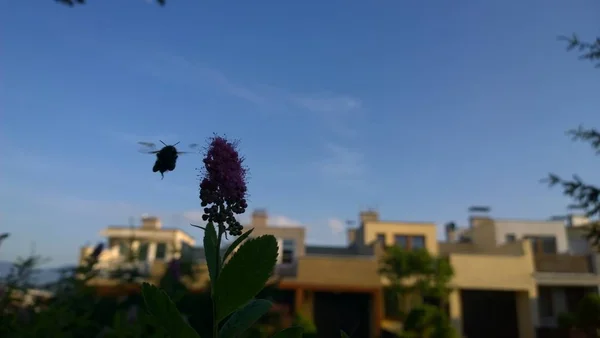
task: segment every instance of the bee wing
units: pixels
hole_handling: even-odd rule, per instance
[[[155,154],[159,152],[160,151],[156,150],[156,146],[154,143],[148,142],[139,142],[137,143],[143,147],[138,151],[145,153]]]
[[[187,146],[192,150],[196,150],[198,148],[199,144],[194,143]],[[185,154],[194,152],[194,153],[198,151],[187,151],[179,152],[178,150],[178,154]]]

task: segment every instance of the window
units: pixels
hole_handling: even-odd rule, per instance
[[[282,260],[282,264],[291,264],[294,260],[295,243],[294,240],[288,239],[284,239],[283,242]]]
[[[413,236],[411,239],[411,248],[412,250],[419,249],[425,249],[425,237],[423,236]]]
[[[157,243],[156,247],[156,251],[155,258],[161,260],[166,258],[167,247],[166,243]]]
[[[147,243],[140,243],[138,249],[138,255],[137,259],[140,261],[146,261],[148,257],[148,250],[149,244]]]
[[[405,249],[408,249],[408,237],[403,235],[396,235],[395,238],[395,245]]]
[[[527,236],[526,238],[530,240],[532,248],[533,254],[553,254],[557,253],[557,249],[556,238],[551,236]]]
[[[395,235],[395,245],[402,248],[409,250],[417,250],[426,248],[425,241],[425,236],[419,236]]]
[[[545,318],[554,316],[552,288],[540,287],[538,294],[538,304],[540,316]]]
[[[557,248],[556,239],[553,237],[547,237],[542,239],[542,252],[546,254],[553,254],[557,253]]]
[[[512,233],[508,234],[506,234],[505,239],[505,240],[507,243],[511,243],[516,241],[516,235]]]
[[[382,245],[384,245],[385,247],[386,242],[386,238],[385,234],[381,233],[380,233],[376,235],[376,241]]]
[[[192,246],[187,243],[182,241],[181,244],[181,258],[185,260],[193,260],[193,255],[194,251]]]

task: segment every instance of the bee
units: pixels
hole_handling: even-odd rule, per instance
[[[156,150],[156,146],[154,143],[146,142],[137,142],[146,149],[141,150],[143,153],[154,154],[156,155],[156,160],[153,167],[153,172],[160,172],[162,179],[164,179],[164,173],[170,171],[174,171],[176,167],[176,163],[179,155],[181,154],[190,153],[188,152],[182,152],[178,151],[176,147],[180,142],[178,142],[172,145],[168,145],[161,141],[160,141],[164,146],[160,150]],[[197,148],[198,144],[193,144],[189,145],[190,150]]]

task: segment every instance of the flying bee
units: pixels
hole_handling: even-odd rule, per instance
[[[168,145],[161,141],[160,141],[164,146],[160,150],[156,150],[157,146],[153,143],[147,142],[137,142],[145,148],[142,151],[143,153],[154,154],[156,155],[156,160],[153,167],[153,172],[160,172],[162,178],[164,178],[164,173],[170,171],[174,171],[176,167],[176,163],[179,155],[181,154],[190,153],[188,152],[182,152],[178,151],[176,147],[180,142],[178,142],[172,145]],[[197,148],[198,144],[193,144],[189,145],[190,150]]]

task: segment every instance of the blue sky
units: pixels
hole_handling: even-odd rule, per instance
[[[0,149],[2,153],[0,201],[0,230],[13,233],[0,250],[0,260],[27,254],[35,242],[35,251],[52,259],[52,266],[76,261],[79,246],[99,240],[98,231],[110,224],[125,224],[144,213],[159,215],[169,226],[180,226],[199,237],[187,224],[198,216],[196,167],[201,165],[200,155],[182,155],[176,171],[163,179],[151,172],[153,157],[137,153],[136,141],[203,143],[214,131],[241,139],[241,148],[251,170],[250,208],[265,207],[278,223],[298,222],[307,225],[309,243],[339,245],[346,243],[340,226],[367,207],[377,208],[383,219],[466,223],[468,205],[490,205],[494,217],[543,218],[566,212],[567,199],[537,182],[550,170],[565,175],[576,172],[585,178],[597,179],[597,159],[586,145],[571,143],[563,132],[582,123],[599,126],[600,72],[565,49],[555,36],[575,32],[588,39],[599,35],[600,1],[515,1],[170,1],[164,9],[141,0],[90,0],[88,5],[70,9],[47,1],[4,1],[0,6],[3,37],[0,53]]]

